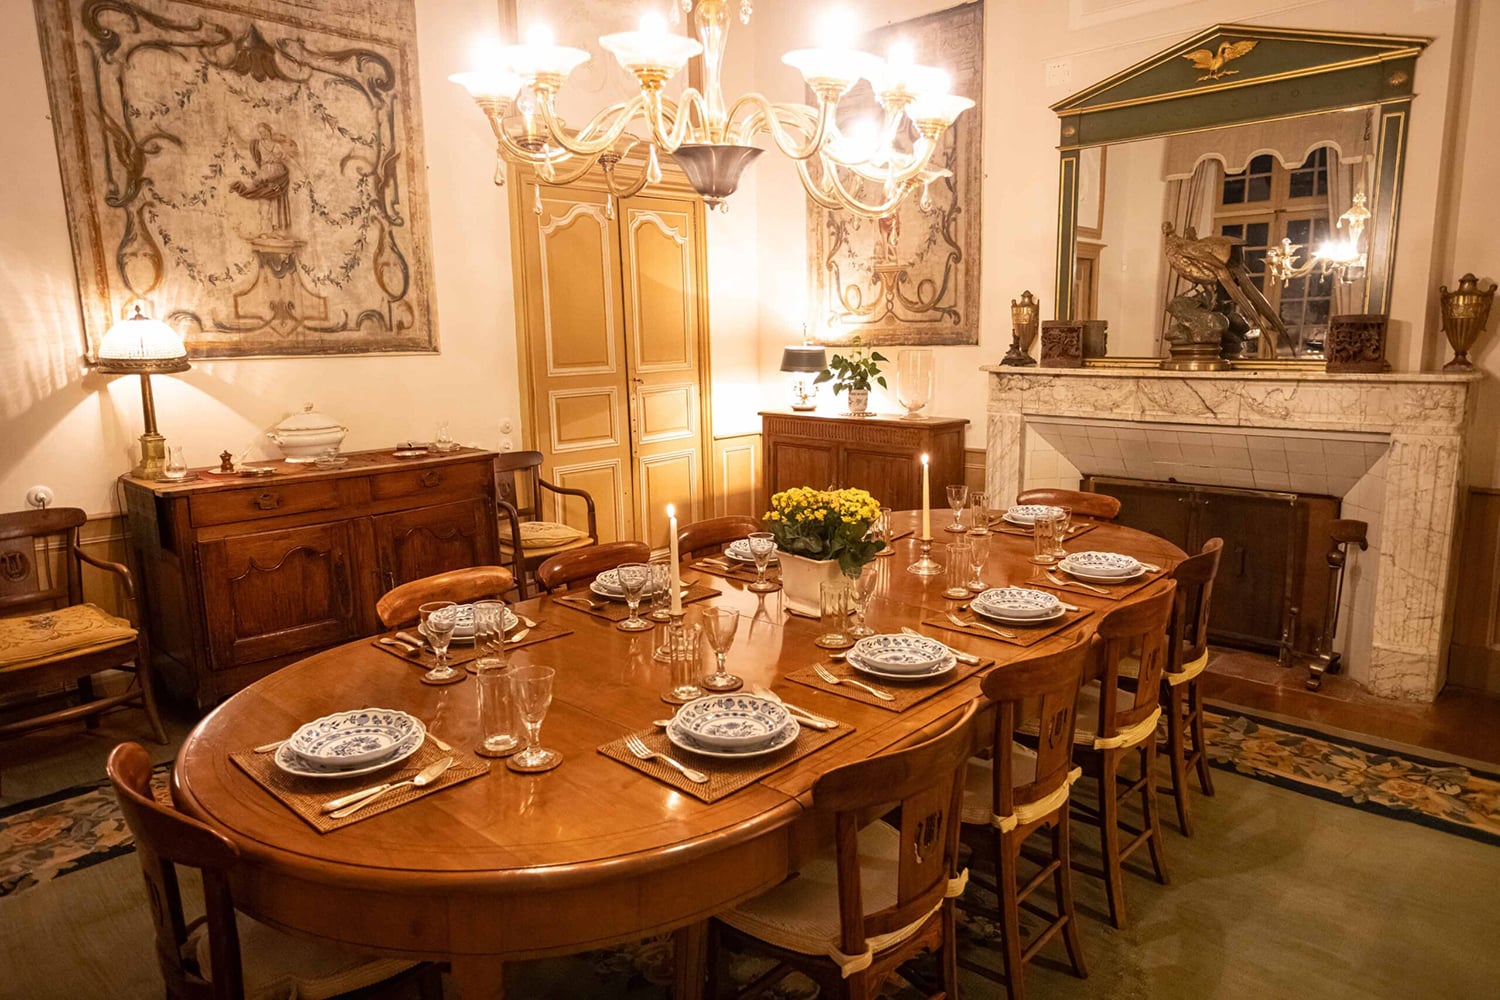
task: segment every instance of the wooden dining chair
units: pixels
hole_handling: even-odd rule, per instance
[[[156,741],[167,742],[156,704],[151,654],[145,630],[84,601],[81,566],[87,564],[115,577],[127,600],[138,604],[132,573],[126,566],[91,556],[80,547],[79,530],[86,521],[86,512],[73,507],[0,514],[0,697],[76,684],[81,697],[79,705],[22,718],[0,725],[2,737],[80,718],[93,728],[100,713],[127,704],[140,704]],[[134,673],[135,683],[121,693],[95,698],[92,678],[105,670],[126,670]]]
[[[1170,626],[1166,665],[1160,687],[1160,703],[1167,716],[1167,737],[1165,745],[1170,767],[1171,787],[1181,833],[1191,837],[1189,775],[1195,770],[1204,795],[1214,794],[1204,729],[1201,677],[1208,663],[1208,629],[1213,584],[1219,566],[1223,545],[1222,538],[1207,539],[1199,553],[1174,566],[1171,577],[1177,583],[1175,606]],[[1138,662],[1129,656],[1121,661],[1122,686],[1138,673]]]
[[[697,521],[678,528],[678,543],[679,553],[682,558],[695,558],[706,555],[715,555],[727,544],[746,537],[753,532],[764,530],[762,522],[758,519],[745,515],[731,515]]]
[[[957,1000],[957,964],[953,906],[966,881],[957,864],[963,769],[970,753],[976,704],[971,702],[943,732],[915,746],[844,765],[817,778],[812,787],[812,809],[833,821],[835,849],[811,859],[787,882],[718,916],[712,922],[709,953],[710,997],[717,997],[721,979],[718,958],[725,945],[775,958],[777,966],[746,987],[741,996],[761,991],[795,968],[819,984],[822,996],[874,1000],[889,974],[922,950],[938,952],[943,984],[942,997]],[[894,814],[897,826],[868,816]]]
[[[536,570],[536,580],[545,593],[572,589],[574,584],[591,580],[603,571],[614,568],[624,563],[649,561],[650,549],[644,542],[620,541],[602,544],[557,554],[548,558]]]
[[[377,616],[385,627],[390,628],[417,622],[419,606],[434,601],[449,601],[464,603],[487,598],[498,598],[513,587],[512,570],[499,566],[479,566],[442,573],[401,584],[380,597],[376,605]]]
[[[423,1000],[442,1000],[439,968],[401,959],[371,957],[338,946],[293,937],[235,912],[228,876],[240,857],[236,844],[218,832],[156,800],[151,789],[152,765],[143,746],[122,742],[111,751],[105,768],[134,844],[146,883],[155,930],[157,958],[169,997],[190,1000],[269,1000],[288,997],[333,997],[416,976]],[[202,877],[204,916],[188,922],[178,882],[178,865],[199,869]]]
[[[1148,849],[1157,881],[1167,883],[1154,773],[1157,750],[1156,730],[1161,715],[1159,688],[1167,659],[1168,628],[1174,609],[1176,582],[1162,580],[1134,599],[1105,614],[1097,627],[1092,672],[1098,679],[1080,688],[1074,753],[1084,772],[1098,779],[1097,802],[1086,806],[1075,798],[1073,806],[1090,815],[1100,830],[1105,884],[1111,920],[1117,929],[1126,925],[1122,862],[1143,845]],[[1122,825],[1120,807],[1139,794],[1143,825],[1138,829]],[[1120,686],[1120,660],[1133,654],[1140,665],[1134,690]],[[1121,763],[1132,754],[1140,758],[1139,776],[1122,787]],[[1131,838],[1122,843],[1122,832]]]
[[[1062,489],[1038,488],[1019,493],[1016,501],[1018,505],[1038,504],[1069,507],[1074,514],[1104,521],[1111,521],[1117,518],[1121,509],[1121,502],[1116,498],[1105,494]]]
[[[500,454],[494,460],[497,506],[500,523],[500,548],[502,558],[510,561],[519,595],[522,601],[529,596],[529,577],[547,558],[558,553],[597,544],[599,538],[595,502],[587,491],[552,484],[540,474],[544,457],[541,451],[520,451]],[[573,497],[582,504],[588,530],[544,518],[544,492],[559,498]]]
[[[1025,997],[1024,964],[1060,932],[1074,972],[1080,979],[1087,976],[1073,905],[1068,793],[1082,771],[1072,763],[1077,699],[1092,639],[1083,634],[1061,651],[1020,660],[986,674],[981,689],[995,711],[990,758],[969,761],[961,820],[970,829],[989,829],[988,845],[992,853],[1004,961],[1003,978],[981,963],[960,958],[960,965],[1004,984],[1012,1000]],[[1028,945],[1022,942],[1020,930],[1020,907],[1051,878],[1057,911]],[[1037,859],[1042,866],[1022,887],[1018,871],[1023,849],[1034,833],[1049,830],[1047,855]],[[1016,741],[1023,710],[1046,723],[1034,750]],[[1031,912],[1047,916],[1038,906],[1030,905]]]

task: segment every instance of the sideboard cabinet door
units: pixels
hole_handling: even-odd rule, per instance
[[[237,535],[200,545],[203,597],[216,670],[335,645],[360,636],[351,583],[353,548],[347,521]]]
[[[373,520],[378,576],[376,593],[382,593],[402,583],[458,568],[494,564],[497,557],[493,545],[495,515],[493,505],[485,499],[444,504],[376,516]]]

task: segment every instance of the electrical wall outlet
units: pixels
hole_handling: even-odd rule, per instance
[[[1045,64],[1045,85],[1049,88],[1060,88],[1069,86],[1072,80],[1071,67],[1071,59],[1063,59],[1048,60]]]

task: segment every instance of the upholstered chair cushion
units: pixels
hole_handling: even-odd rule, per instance
[[[1208,653],[1206,650],[1201,656],[1185,665],[1180,672],[1163,672],[1163,678],[1173,687],[1190,682],[1205,670],[1208,663]],[[1119,668],[1119,677],[1133,679],[1138,676],[1139,660],[1133,656],[1121,657]]]
[[[236,914],[246,1000],[324,1000],[377,984],[412,969],[419,963],[399,959],[371,957],[339,946],[294,937],[258,922],[243,914]],[[193,962],[204,979],[212,981],[211,951],[206,923],[199,922],[191,931],[185,944],[186,958]]]
[[[961,822],[973,825],[991,825],[1005,833],[1044,817],[1066,803],[1071,785],[1081,777],[1081,768],[1072,768],[1063,784],[1051,794],[1037,801],[1017,805],[1013,814],[1002,816],[992,812],[994,760],[971,757],[965,775],[965,788],[961,816]],[[1035,751],[1019,743],[1013,743],[1012,769],[1013,787],[1020,788],[1035,781],[1037,760]]]
[[[521,522],[519,526],[522,548],[528,552],[537,549],[566,545],[588,537],[587,533],[564,523],[544,521]]]
[[[74,657],[92,648],[106,648],[135,640],[137,633],[128,621],[108,614],[93,604],[82,604],[30,615],[0,619],[0,671],[23,669]]]

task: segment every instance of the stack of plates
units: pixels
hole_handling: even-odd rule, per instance
[[[1066,611],[1058,597],[1046,592],[1016,587],[990,588],[972,599],[970,607],[980,616],[1007,624],[1027,626],[1040,624],[1060,618]]]
[[[667,738],[678,748],[706,756],[727,759],[750,758],[775,752],[793,743],[801,730],[797,722],[779,701],[758,696],[734,693],[708,696],[682,705],[666,729]]]
[[[1102,583],[1117,583],[1137,578],[1145,572],[1143,565],[1133,557],[1116,553],[1089,551],[1072,553],[1059,561],[1058,567],[1073,576],[1086,581]]]
[[[739,539],[729,544],[724,550],[724,554],[729,560],[754,565],[754,559],[750,551],[748,539]],[[777,553],[773,552],[767,564],[775,564],[779,562]]]
[[[618,570],[612,569],[601,572],[590,585],[590,590],[598,596],[617,601],[624,601],[626,596],[619,580]],[[654,596],[659,588],[654,579],[648,579],[647,583],[642,592],[642,600],[648,600]]]
[[[328,778],[351,777],[371,773],[405,760],[421,746],[425,737],[425,728],[421,721],[401,711],[378,708],[368,708],[331,714],[302,726],[278,748],[273,761],[283,772],[303,777]]]
[[[1008,508],[1002,519],[1017,526],[1032,527],[1037,517],[1043,516],[1055,517],[1063,515],[1063,510],[1059,507],[1047,505],[1015,505]]]
[[[457,605],[457,621],[450,641],[462,643],[474,641],[474,628],[473,609],[472,605]],[[507,606],[503,610],[504,620],[504,629],[508,633],[516,629],[519,623],[515,613]],[[425,637],[425,628],[419,624],[417,631]]]
[[[910,681],[938,676],[953,670],[957,662],[951,650],[941,642],[925,636],[904,634],[886,634],[867,637],[856,642],[846,655],[847,662],[860,672],[886,680]]]

